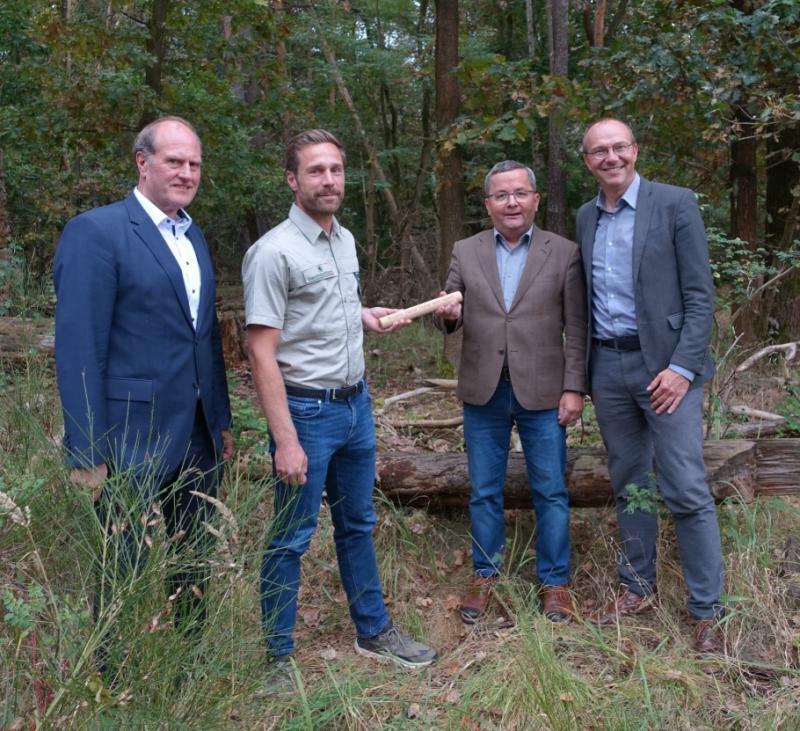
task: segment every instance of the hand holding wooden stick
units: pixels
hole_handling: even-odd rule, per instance
[[[462,293],[457,291],[418,304],[406,309],[399,310],[393,313],[380,318],[379,321],[382,327],[386,327],[399,320],[408,319],[412,320],[429,313],[433,312],[443,305],[462,302],[463,298]]]

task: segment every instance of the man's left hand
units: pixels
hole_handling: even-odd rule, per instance
[[[400,320],[384,328],[380,325],[379,318],[394,313],[397,309],[386,308],[382,307],[371,307],[373,308],[362,307],[362,324],[365,330],[383,334],[394,331],[406,326],[411,323],[411,319],[406,319]]]
[[[657,415],[666,412],[670,414],[674,413],[680,404],[689,388],[690,381],[677,372],[667,368],[658,373],[646,389],[651,392],[651,405]]]
[[[564,391],[561,396],[558,409],[558,423],[563,427],[576,422],[582,413],[584,405],[584,398],[580,393],[573,391]]]
[[[223,461],[226,461],[232,457],[234,450],[234,439],[232,433],[228,430],[220,431],[223,444],[222,455]]]

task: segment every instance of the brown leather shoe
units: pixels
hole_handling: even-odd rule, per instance
[[[563,586],[545,586],[542,590],[542,610],[545,617],[554,622],[566,622],[571,620],[576,614],[570,592]]]
[[[470,625],[474,624],[485,611],[489,602],[489,600],[498,577],[494,576],[489,577],[473,576],[469,587],[461,601],[459,611],[463,622]]]
[[[640,614],[653,608],[657,600],[655,592],[645,596],[641,596],[633,592],[628,587],[623,586],[618,594],[600,611],[589,617],[588,621],[596,625],[601,626],[614,623],[623,616]]]
[[[702,654],[725,654],[725,647],[723,637],[718,625],[718,619],[713,618],[698,620],[695,626],[692,645],[694,652]]]

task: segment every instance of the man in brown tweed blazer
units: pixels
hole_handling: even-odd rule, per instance
[[[435,312],[437,323],[449,333],[462,327],[463,339],[457,394],[464,402],[464,429],[471,486],[470,505],[474,577],[460,605],[463,622],[473,625],[487,607],[493,584],[502,570],[504,539],[503,495],[511,429],[516,423],[525,455],[536,520],[536,561],[544,614],[553,621],[567,621],[575,612],[567,585],[570,559],[568,496],[565,481],[566,454],[565,427],[580,417],[586,385],[585,365],[587,329],[582,265],[577,244],[532,225],[540,200],[533,171],[520,163],[508,160],[495,165],[485,179],[485,203],[493,228],[456,243],[445,286],[446,292],[461,291],[464,303],[445,306]]]

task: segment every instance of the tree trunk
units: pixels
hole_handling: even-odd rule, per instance
[[[10,242],[11,234],[4,173],[4,160],[2,148],[0,151],[0,262],[8,258],[8,249]]]
[[[753,117],[740,105],[734,110],[736,122],[731,139],[730,154],[730,171],[729,176],[731,188],[730,201],[731,206],[730,221],[730,237],[739,238],[751,245],[758,241],[757,224],[757,146],[758,142],[753,130]]]
[[[800,493],[797,477],[800,472],[800,439],[779,439],[775,440],[723,440],[705,442],[705,459],[712,492],[717,500],[739,495],[749,503],[756,496],[773,496]],[[470,492],[466,455],[462,453],[383,453],[378,456],[379,489],[392,501],[402,504],[422,506],[433,509],[467,508]],[[575,507],[597,507],[613,503],[612,494],[608,479],[606,453],[601,449],[569,450],[567,475],[570,504]],[[509,509],[532,507],[524,456],[512,453],[509,458],[505,492],[505,507]]]
[[[528,55],[532,60],[536,55],[536,34],[534,13],[533,4],[533,0],[525,0],[526,20],[526,31],[528,50]]]
[[[140,127],[144,126],[155,118],[157,114],[157,103],[162,95],[163,85],[162,81],[164,62],[166,54],[166,21],[169,8],[169,0],[152,0],[150,18],[147,23],[148,35],[146,43],[146,48],[150,57],[145,67],[145,83],[154,93],[156,101],[147,103],[144,107],[140,121]]]
[[[457,147],[444,143],[448,128],[457,117],[460,109],[460,86],[454,71],[458,64],[459,35],[459,9],[458,0],[436,0],[435,46],[436,124],[440,140],[438,151],[437,170],[439,179],[437,188],[439,228],[438,280],[443,283],[450,262],[454,242],[463,237],[463,225],[465,213],[463,170],[460,152]]]
[[[149,33],[147,41],[147,51],[152,56],[146,67],[145,76],[146,83],[155,93],[156,97],[160,97],[163,90],[162,78],[163,74],[163,68],[166,52],[166,21],[169,4],[169,0],[153,0],[151,18],[147,25]]]
[[[798,200],[794,191],[800,182],[800,165],[793,158],[800,146],[800,124],[783,129],[767,142],[767,165],[766,206],[767,220],[765,233],[766,247],[769,251],[788,251],[792,246],[800,226],[798,219]],[[782,280],[777,291],[769,297],[769,317],[777,323],[780,340],[794,340],[800,338],[800,267],[796,267],[794,272]]]
[[[730,147],[730,236],[747,242],[749,248],[754,249],[758,247],[757,214],[757,190],[758,186],[757,163],[757,153],[758,141],[753,131],[753,119],[744,107],[738,106],[734,109],[736,122],[732,133]],[[766,309],[762,298],[754,302],[734,303],[732,311],[743,308],[737,329],[742,337],[740,341],[743,345],[754,343],[761,339],[766,331]],[[763,280],[755,283],[757,288]]]
[[[548,123],[548,154],[546,228],[562,236],[567,236],[566,210],[565,108],[559,100],[551,111]],[[550,0],[550,36],[551,40],[550,71],[552,75],[566,80],[568,72],[568,0]]]

